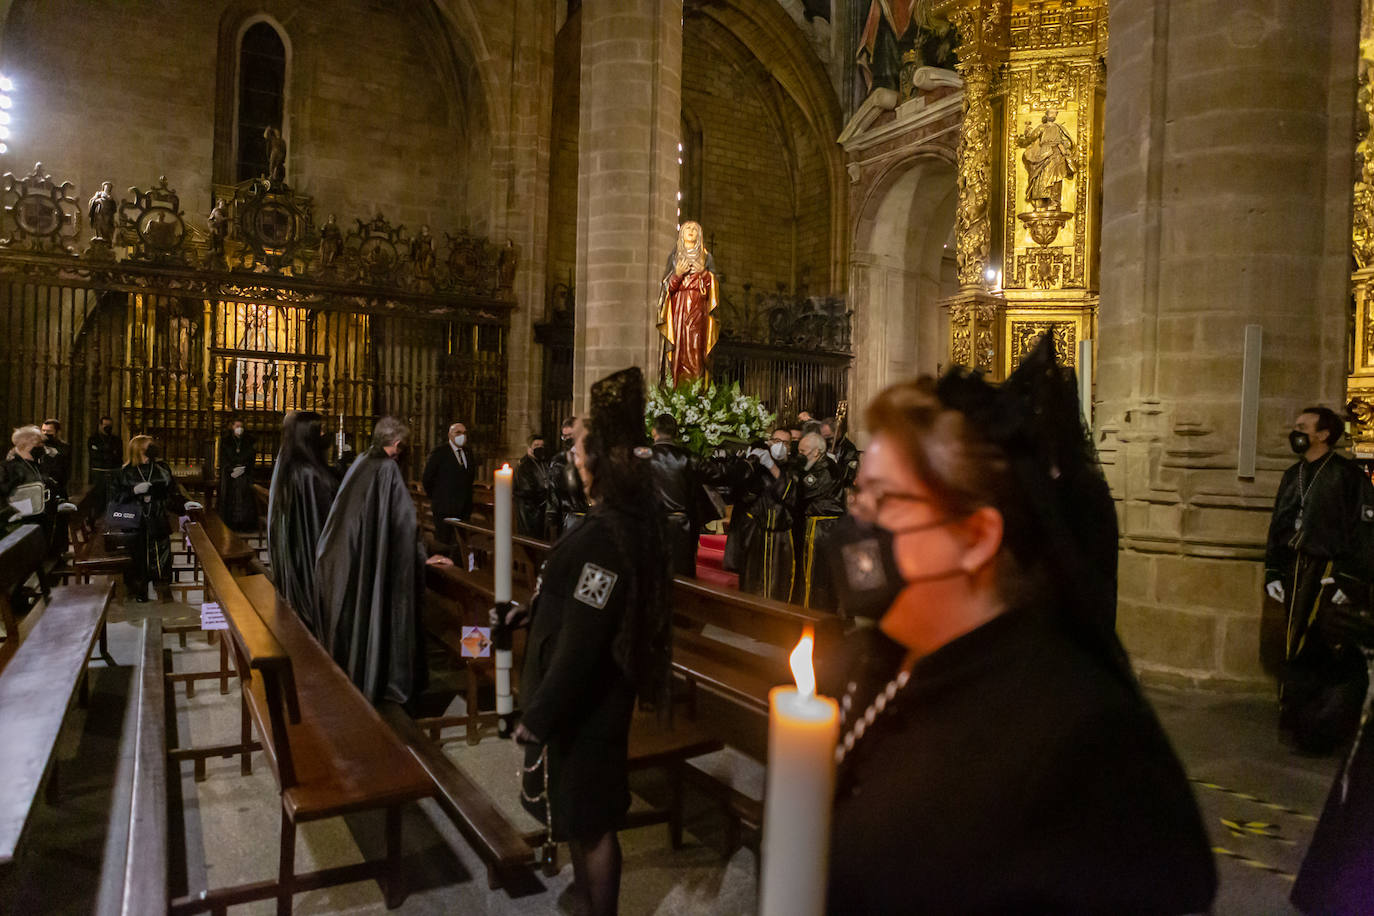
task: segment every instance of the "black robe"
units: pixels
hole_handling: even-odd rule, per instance
[[[617,527],[609,509],[597,509],[559,540],[546,560],[532,605],[520,692],[523,725],[547,747],[548,787],[554,839],[591,838],[622,826],[630,801],[628,778],[628,734],[636,690],[613,655],[613,642],[634,609],[627,600],[636,571],[618,542]],[[527,800],[542,793],[544,772],[537,767],[525,776],[525,808],[542,821],[545,816],[544,805]],[[527,765],[534,768],[540,748],[527,748]]]
[[[550,469],[557,502],[560,528],[559,535],[567,534],[575,528],[587,514],[589,508],[580,475],[576,467],[569,448],[555,455],[551,462]]]
[[[1216,890],[1216,874],[1209,843],[1183,770],[1147,702],[1128,679],[1064,634],[1044,615],[1025,610],[1008,612],[919,660],[908,682],[880,712],[841,765],[833,818],[829,913],[1056,913],[1168,914],[1206,912]],[[842,736],[865,711],[882,684],[869,681],[854,696]],[[897,674],[893,663],[883,677]],[[888,653],[889,664],[903,653]]]
[[[425,552],[419,540],[415,508],[398,464],[380,448],[374,448],[354,462],[343,481],[324,526],[317,550],[315,575],[323,646],[373,704],[388,700],[403,705],[417,698],[427,678],[420,615],[424,575]]]
[[[822,456],[810,467],[800,469],[799,524],[796,530],[797,580],[793,598],[805,607],[836,611],[837,601],[829,579],[829,564],[825,560],[826,538],[844,512],[841,471],[829,456]]]
[[[1291,894],[1291,901],[1304,913],[1331,916],[1364,916],[1374,912],[1374,729],[1367,722],[1364,732],[1337,774]]]
[[[1280,726],[1301,748],[1316,753],[1329,752],[1353,733],[1367,682],[1367,668],[1358,648],[1327,636],[1324,626],[1336,588],[1356,603],[1369,607],[1371,582],[1374,578],[1374,486],[1356,463],[1334,452],[1312,462],[1299,461],[1284,472],[1268,532],[1265,581],[1279,581],[1284,585],[1287,620],[1284,666],[1280,683]],[[1335,579],[1334,585],[1322,585],[1324,578]]]
[[[789,461],[779,462],[780,474],[775,479],[769,470],[760,466],[756,469],[754,487],[757,495],[745,511],[746,520],[741,534],[747,538],[742,550],[742,565],[739,570],[740,588],[745,591],[785,602],[791,601],[796,573],[796,559],[793,536],[799,489],[796,467]]]
[[[268,526],[267,534],[272,577],[277,590],[300,615],[312,633],[319,638],[322,630],[315,580],[315,563],[318,544],[338,486],[331,472],[322,466],[299,462],[285,470],[280,460],[274,470],[269,493]]]
[[[255,455],[255,445],[252,436],[245,431],[241,436],[234,436],[231,431],[221,436],[219,454],[219,491],[218,508],[221,518],[227,526],[236,531],[257,531],[259,520],[253,485],[253,470]],[[242,467],[242,473],[237,477],[232,476],[234,470]]]
[[[165,584],[172,580],[172,562],[170,542],[171,525],[168,519],[168,512],[184,514],[186,499],[169,466],[161,460],[154,460],[137,466],[126,464],[111,478],[110,502],[138,501],[143,504],[144,515],[138,532],[130,547],[133,562],[125,574],[125,582],[132,595],[146,595],[148,583]],[[150,484],[147,492],[138,495],[134,490],[141,482]]]
[[[546,528],[547,520],[554,512],[554,501],[552,481],[548,464],[526,455],[518,463],[514,472],[513,493],[517,534],[543,539],[547,536]]]

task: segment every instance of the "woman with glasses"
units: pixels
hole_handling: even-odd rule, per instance
[[[1183,913],[1207,910],[1217,886],[1212,857],[1185,775],[1138,685],[1109,623],[1108,577],[1090,543],[1104,533],[1082,527],[1082,519],[1105,517],[1074,504],[1108,495],[1084,476],[1098,477],[1070,374],[1055,365],[1052,346],[1044,343],[997,389],[962,369],[884,390],[867,411],[872,440],[859,473],[852,510],[861,523],[836,541],[843,601],[851,615],[875,617],[877,626],[860,629],[865,646],[843,684],[839,776],[833,823],[830,910],[839,913]]]

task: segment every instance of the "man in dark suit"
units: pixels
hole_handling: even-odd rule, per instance
[[[471,513],[476,462],[468,446],[465,423],[457,422],[449,427],[447,440],[435,448],[429,456],[422,477],[423,486],[431,501],[436,540],[446,544],[456,543],[456,533],[451,525],[445,523],[443,519],[454,518],[467,521]]]

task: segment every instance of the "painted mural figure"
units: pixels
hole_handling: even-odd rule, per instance
[[[1017,139],[1018,146],[1024,148],[1023,161],[1029,177],[1025,199],[1039,210],[1061,210],[1062,181],[1075,175],[1074,159],[1075,146],[1068,132],[1056,121],[1057,109],[1051,108],[1046,111],[1039,126],[1034,128],[1028,120],[1025,131]]]
[[[719,324],[713,313],[717,307],[718,297],[713,260],[705,246],[701,226],[693,220],[681,224],[675,249],[668,258],[659,298],[659,329],[666,343],[665,381],[670,378],[673,384],[707,376],[707,360],[719,337]]]

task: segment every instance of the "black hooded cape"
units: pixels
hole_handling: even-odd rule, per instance
[[[323,631],[315,582],[315,568],[317,548],[338,486],[335,478],[327,470],[302,462],[286,467],[280,457],[273,473],[269,495],[268,518],[268,541],[272,575],[277,590],[299,614],[313,634],[319,639]]]
[[[420,614],[425,553],[419,541],[415,509],[398,464],[379,448],[374,448],[351,465],[323,528],[316,556],[316,584],[323,645],[369,700],[375,704],[385,700],[405,704],[417,697],[426,681]]]

